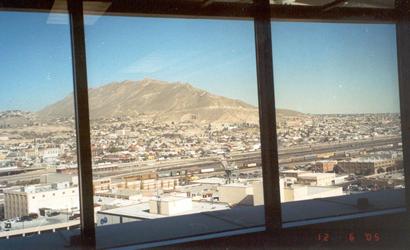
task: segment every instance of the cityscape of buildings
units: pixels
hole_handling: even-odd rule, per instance
[[[91,120],[91,139],[93,162],[93,177],[95,222],[98,226],[212,211],[263,205],[262,169],[261,165],[259,125],[250,123],[235,123],[155,122],[125,116]],[[300,114],[279,117],[277,128],[279,150],[281,201],[287,202],[344,195],[404,187],[399,114],[374,114],[316,115]],[[49,121],[40,121],[33,118],[31,114],[18,111],[0,112],[0,182],[1,186],[0,205],[1,228],[0,237],[7,237],[20,230],[40,230],[51,225],[58,227],[68,227],[79,224],[78,172],[77,167],[76,142],[73,118],[62,118]]]
[[[0,239],[7,248],[75,248],[150,247],[221,236],[224,242],[229,235],[242,234],[242,240],[233,239],[236,245],[266,238],[261,245],[289,245],[293,232],[304,231],[299,240],[306,246],[313,240],[320,245],[342,241],[346,245],[381,242],[390,246],[389,228],[400,219],[405,202],[405,189],[402,136],[407,121],[401,121],[400,110],[403,106],[403,75],[397,76],[407,64],[398,51],[405,51],[403,11],[393,10],[394,4],[369,4],[364,1],[319,1],[271,0],[269,4],[210,1],[194,3],[179,3],[177,9],[158,4],[143,3],[148,9],[113,2],[76,4],[63,0],[48,4],[24,3],[6,3],[0,26],[5,36],[0,36],[2,88],[0,92]],[[266,13],[277,8],[279,19],[269,21],[266,14],[254,19],[254,7]],[[275,119],[273,141],[261,135],[270,133],[268,124],[258,122],[260,117]],[[336,228],[323,240],[321,231],[330,221]],[[354,217],[366,224],[351,231],[345,225],[355,223]],[[92,175],[80,175],[79,161],[87,160],[82,169],[92,170]],[[323,13],[327,21],[310,20],[309,15]],[[368,215],[370,224],[392,224],[366,230]],[[80,132],[75,128],[89,121],[91,126]],[[274,227],[278,234],[273,237],[263,232]],[[344,8],[349,20],[340,22]],[[276,117],[270,113],[269,106],[276,107]],[[308,19],[301,20],[305,7]],[[364,8],[377,7],[366,14]],[[195,15],[196,7],[204,16]],[[370,18],[380,12],[388,14]],[[89,148],[77,149],[84,143]],[[85,139],[76,136],[85,132]],[[92,183],[92,190],[83,186]]]

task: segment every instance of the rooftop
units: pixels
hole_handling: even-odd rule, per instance
[[[213,184],[217,184],[222,185],[226,183],[226,179],[224,178],[213,177],[209,178],[205,178],[193,181],[192,182],[192,183],[196,183]]]
[[[298,178],[328,178],[335,177],[335,173],[313,173],[307,172],[309,173],[302,173],[298,175]]]
[[[146,219],[154,219],[159,218],[170,217],[165,215],[155,214],[149,213],[149,209],[150,207],[149,202],[142,202],[137,204],[106,210],[100,212],[98,213],[105,214],[124,216],[130,217],[143,220]],[[205,212],[222,210],[229,209],[229,207],[227,204],[206,202],[200,202],[192,201],[192,210],[177,214],[178,215],[196,214]],[[187,199],[180,197],[172,197],[176,199]]]
[[[181,216],[168,217],[154,220],[148,220],[96,227],[97,248],[100,249],[117,246],[123,246],[131,244],[141,244],[195,236],[261,226],[264,231],[264,206],[246,207],[228,209]],[[282,216],[285,228],[311,224],[320,222],[343,220],[386,213],[393,213],[404,212],[404,194],[404,190],[388,190],[343,196],[282,203]],[[0,241],[0,248],[26,249],[28,244],[35,244],[40,248],[59,249],[66,248],[71,235],[79,235],[80,230],[68,230],[53,234],[43,234]],[[368,209],[360,209],[356,207],[357,198],[368,197],[372,207]],[[307,206],[316,209],[306,209]],[[175,225],[180,225],[176,229]],[[136,235],[136,231],[141,232]]]
[[[295,170],[291,169],[289,170],[285,170],[281,171],[282,174],[286,174],[297,173],[297,174],[308,173],[307,171],[299,170]]]
[[[191,198],[179,196],[163,196],[165,197],[158,196],[160,197],[155,197],[151,198],[151,200],[158,201],[165,201],[167,202],[176,201],[189,199]]]
[[[252,186],[248,183],[232,183],[223,185],[221,186],[225,187],[232,187],[237,188],[248,187]]]
[[[137,203],[137,201],[122,199],[115,198],[109,197],[105,197],[96,195],[95,197],[94,195],[94,203],[100,205],[105,206],[103,205],[110,206],[126,206]]]
[[[25,186],[15,186],[8,188],[4,189],[5,192],[22,193],[38,193],[51,191],[60,190],[71,188],[76,188],[78,187],[69,182],[60,182],[62,183],[44,184],[40,184]]]
[[[349,161],[346,162],[363,162],[367,163],[372,162],[378,162],[388,160],[392,160],[391,158],[375,157],[362,157],[358,158],[354,158]],[[341,162],[345,162],[347,161],[343,161]]]
[[[341,189],[341,187],[336,187],[332,186],[328,187],[318,186],[306,186],[307,188],[307,195],[309,196],[318,194],[332,190],[337,189]]]

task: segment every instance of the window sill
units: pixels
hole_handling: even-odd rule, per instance
[[[228,236],[264,231],[264,206],[244,207],[226,210],[156,219],[96,227],[97,249],[117,248],[123,249],[155,247]],[[307,225],[318,224],[356,219],[373,216],[381,216],[394,213],[401,213],[406,211],[404,207],[404,190],[386,190],[377,192],[319,199],[282,203],[283,219],[283,228],[295,228]],[[47,248],[58,249],[71,247],[69,238],[80,234],[80,230],[65,230],[52,233],[46,233],[24,237],[17,237],[6,240],[0,240],[0,249],[26,249],[28,245],[34,244],[43,249]],[[364,211],[355,207],[356,199],[364,196],[368,197],[372,208]]]
[[[342,196],[333,197],[309,200],[304,200],[292,202],[282,203],[282,219],[284,228],[288,227],[319,223],[332,221],[343,220],[346,218],[356,218],[388,213],[388,211],[393,211],[401,212],[406,211],[405,206],[405,189],[398,189],[396,190],[387,190]],[[359,209],[356,205],[358,198],[368,198],[370,206],[368,209]]]

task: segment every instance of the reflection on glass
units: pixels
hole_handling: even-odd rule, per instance
[[[370,8],[394,8],[395,0],[351,0],[347,1],[323,0],[270,0],[270,4],[281,5],[287,5],[310,6],[318,6],[335,7],[349,7]]]
[[[272,41],[275,72],[276,106],[282,108],[277,111],[278,117],[277,129],[279,150],[281,201],[288,202],[321,198],[338,197],[339,203],[344,203],[346,207],[340,206],[322,210],[322,215],[306,212],[304,216],[323,216],[357,212],[363,204],[365,209],[378,209],[397,206],[396,202],[385,200],[390,196],[384,195],[385,199],[375,199],[377,192],[387,192],[404,188],[402,149],[394,25],[344,24],[324,24],[273,22],[272,27],[272,34],[282,34]],[[287,213],[285,220],[303,219],[304,214],[292,215]],[[361,204],[357,203],[357,197],[368,199]],[[323,201],[312,206],[327,206]]]
[[[258,216],[241,215],[245,221],[239,224],[237,215],[230,215],[229,210],[239,211],[263,205],[256,80],[254,46],[252,22],[108,17],[101,17],[94,25],[86,26],[88,72],[91,89],[89,90],[93,163],[94,200],[96,205],[96,220],[98,226],[109,226],[113,224],[169,218],[177,216],[189,216],[202,220],[193,230],[189,234],[206,233],[263,224],[263,212]],[[163,233],[162,240],[180,231],[180,238],[184,231],[176,224],[170,232]],[[151,240],[147,237],[134,240],[139,241]],[[214,220],[218,221],[218,225],[208,225]]]
[[[63,228],[79,227],[79,202],[77,168],[76,139],[74,126],[72,97],[65,99],[70,101],[59,114],[52,104],[73,92],[72,84],[69,28],[67,24],[57,25],[49,21],[51,16],[46,13],[0,12],[0,58],[0,172],[1,205],[0,214],[0,238],[24,235]],[[66,13],[59,16],[67,18]],[[62,169],[71,169],[63,172]]]

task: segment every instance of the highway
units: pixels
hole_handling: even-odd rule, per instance
[[[41,169],[31,171],[23,173],[5,176],[1,176],[0,179],[0,183],[6,181],[10,183],[10,182],[23,181],[29,181],[35,179],[39,179],[41,175],[49,173],[55,172],[54,169],[41,168]]]
[[[123,176],[132,173],[136,174],[139,173],[153,171],[190,170],[205,168],[220,168],[221,156],[215,156],[206,158],[192,159],[185,159],[161,161],[152,160],[152,161],[121,163],[114,163],[118,165],[118,170],[102,171],[93,170],[94,176],[104,177],[113,176]],[[364,149],[369,150],[382,146],[401,143],[401,137],[398,136],[394,137],[389,137],[357,141],[347,143],[333,144],[325,144],[306,147],[298,147],[286,149],[280,149],[278,153],[280,160],[304,156],[333,152],[337,153],[344,152],[350,152]],[[249,163],[254,163],[261,164],[261,154],[259,150],[251,152],[232,152],[227,162],[234,162],[239,168]],[[0,177],[0,182],[5,181],[29,180],[38,178],[43,174],[50,172],[53,169],[42,169],[36,168],[36,171],[13,175]]]
[[[221,168],[220,164],[221,158],[219,157],[206,157],[208,158],[196,159],[173,160],[167,161],[154,161],[142,164],[128,163],[122,163],[121,165],[123,170],[113,171],[106,173],[101,172],[97,175],[104,176],[118,176],[116,177],[126,176],[128,172],[133,174],[151,171],[189,170],[205,168]],[[370,140],[332,145],[321,145],[310,147],[301,147],[293,149],[279,150],[279,158],[283,159],[302,156],[332,152],[338,153],[347,151],[350,152],[364,149],[369,150],[382,146],[399,143],[402,139],[399,137],[392,137],[374,140]],[[256,163],[260,166],[261,162],[260,151],[253,151],[255,152],[237,153],[231,154],[227,162],[234,162],[239,167],[240,167],[249,163]],[[299,159],[293,163],[308,162],[312,162],[304,159]]]

